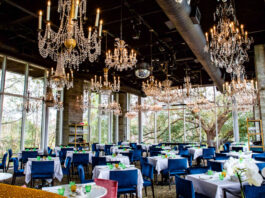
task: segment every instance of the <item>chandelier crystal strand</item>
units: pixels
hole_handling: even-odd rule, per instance
[[[64,88],[69,89],[73,87],[73,80],[74,78],[72,69],[70,69],[70,73],[67,73],[66,75],[64,65],[65,61],[64,57],[62,54],[58,56],[56,71],[54,72],[53,68],[52,67],[50,74],[48,70],[47,73],[47,86],[53,89],[59,90],[63,90]]]
[[[244,26],[242,23],[240,26],[235,14],[235,10],[231,2],[229,3],[223,0],[218,6],[214,15],[214,21],[219,19],[218,23],[211,28],[209,35],[207,32],[205,33],[206,41],[205,51],[210,53],[211,60],[217,67],[221,68],[225,68],[227,73],[231,73],[239,76],[244,73],[244,68],[243,63],[249,60],[247,52],[250,48],[251,44],[254,42],[253,39],[248,37],[248,32],[244,30]]]
[[[114,76],[113,79],[113,83],[109,82],[108,77],[108,68],[104,68],[104,75],[103,79],[104,81],[102,83],[102,76],[99,76],[99,79],[96,74],[93,79],[92,77],[91,80],[91,84],[90,88],[92,92],[95,92],[100,93],[104,95],[109,95],[113,92],[119,92],[120,90],[120,77]]]
[[[62,54],[65,58],[65,66],[71,68],[79,70],[79,65],[83,62],[88,58],[90,62],[94,62],[98,57],[101,53],[101,41],[102,27],[103,23],[101,20],[99,24],[99,17],[100,13],[99,9],[97,10],[95,26],[94,28],[88,27],[88,37],[89,38],[85,37],[83,26],[83,19],[86,15],[87,0],[59,0],[58,7],[58,12],[60,16],[60,25],[57,32],[53,31],[51,27],[50,16],[50,9],[51,1],[49,0],[47,6],[47,11],[46,26],[43,37],[42,34],[42,11],[39,12],[39,23],[38,27],[39,31],[38,36],[39,43],[38,43],[40,55],[45,58],[49,56],[52,60],[56,61],[59,59],[58,54]]]
[[[161,91],[161,83],[157,81],[153,75],[152,74],[146,82],[142,82],[142,89],[146,95],[146,96],[155,97],[159,95]]]

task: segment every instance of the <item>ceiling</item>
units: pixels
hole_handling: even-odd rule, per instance
[[[192,84],[213,84],[210,78],[177,31],[159,6],[155,0],[124,0],[123,11],[123,39],[128,43],[129,47],[137,51],[137,57],[139,62],[143,60],[150,63],[150,29],[154,29],[152,42],[153,48],[153,56],[154,74],[157,79],[162,81],[166,78],[166,74],[162,68],[166,63],[169,67],[169,73],[174,85],[183,85],[184,78],[186,70],[191,77]],[[48,68],[57,66],[50,58],[45,59],[40,56],[38,51],[37,28],[37,14],[40,9],[45,10],[46,0],[0,0],[0,52],[38,64]],[[255,44],[265,43],[265,25],[264,0],[235,0],[236,10],[236,14],[239,22],[245,25],[245,28],[254,39]],[[85,27],[93,25],[95,20],[95,13],[97,8],[101,8],[101,17],[104,22],[103,29],[108,32],[107,45],[107,49],[113,49],[114,38],[119,37],[120,33],[120,22],[121,2],[116,0],[88,0],[88,15],[85,23]],[[102,41],[102,54],[95,64],[87,61],[80,65],[80,71],[75,72],[75,76],[81,76],[89,80],[92,75],[102,75],[103,71],[105,54],[106,38],[104,37]],[[204,33],[213,25],[213,13],[217,4],[215,0],[197,0],[198,6],[201,13],[201,26]],[[115,73],[121,76],[122,85],[133,89],[140,90],[142,81],[134,75],[134,70],[130,70],[122,72],[117,72],[110,70],[111,74]],[[247,73],[249,77],[254,77],[254,50],[253,45],[249,53],[250,61],[245,64]],[[51,20],[53,24],[58,25],[57,0],[52,0]],[[223,78],[227,79],[230,77],[223,72]]]

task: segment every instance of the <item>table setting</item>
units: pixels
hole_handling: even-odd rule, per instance
[[[59,153],[62,149],[63,148],[73,148],[75,151],[75,147],[71,146],[57,146],[55,147],[54,148],[54,152],[57,158],[58,156],[59,158]]]
[[[189,153],[193,156],[193,159],[197,159],[198,157],[202,156],[203,152],[203,148],[195,147],[190,147],[192,148],[188,148]]]
[[[41,189],[48,192],[50,192],[55,193],[69,198],[73,197],[78,198],[100,198],[106,195],[107,193],[107,189],[101,186],[96,185],[93,181],[93,183],[81,184],[76,184],[75,182],[71,182],[67,185],[63,185],[51,187],[45,187]]]
[[[113,153],[128,153],[133,149],[127,148],[123,148],[116,146],[114,146],[110,148],[110,152]]]
[[[111,154],[113,155],[109,155],[105,156],[106,158],[107,163],[109,161],[119,161],[124,164],[126,165],[130,165],[130,161],[128,157],[129,156],[124,156],[120,154],[116,155],[118,154]]]
[[[92,157],[95,156],[95,153],[91,151],[86,150],[82,150],[78,151],[74,150],[76,151],[67,151],[66,155],[66,159],[67,157],[71,157],[71,163],[73,159],[73,155],[76,154],[85,154],[89,155],[89,163],[92,163]],[[66,163],[65,166],[66,168]]]
[[[148,157],[147,160],[148,158],[148,163],[152,164],[155,168],[156,172],[157,170],[158,175],[159,175],[161,171],[167,169],[168,167],[168,159],[182,159],[184,158],[178,155],[169,155],[171,154],[167,155],[167,154],[165,155],[160,155],[152,157]]]
[[[54,161],[54,178],[59,179],[57,180],[61,181],[63,177],[63,174],[61,164],[59,158],[60,157],[51,158],[50,156],[41,158],[39,155],[37,158],[28,158],[28,162],[26,164],[24,168],[25,180],[26,183],[29,183],[31,179],[31,169],[32,161]],[[46,180],[50,183],[52,181],[50,180]]]

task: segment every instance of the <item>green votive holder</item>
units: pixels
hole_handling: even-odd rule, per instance
[[[29,151],[29,149],[24,150],[27,151]]]
[[[51,156],[48,156],[48,160],[51,160],[52,159]]]
[[[219,179],[221,180],[225,179],[224,178],[223,174],[219,174]]]
[[[69,185],[71,189],[71,186],[76,184],[75,183],[74,181],[70,181]]]
[[[74,153],[77,153],[77,150],[75,150]]]
[[[69,148],[69,146],[66,147]]]
[[[91,190],[91,185],[86,185],[85,188],[86,193],[89,193]]]
[[[82,149],[82,153],[85,153],[87,151],[83,150]]]
[[[40,159],[40,156],[37,156],[37,161],[40,161],[41,157]]]
[[[58,194],[64,196],[64,194],[65,188],[62,188],[58,189]]]
[[[213,175],[213,171],[212,170],[208,170],[207,174],[208,172],[208,175]]]

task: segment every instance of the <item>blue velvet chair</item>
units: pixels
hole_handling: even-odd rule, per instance
[[[32,161],[31,172],[31,187],[35,186],[34,185],[34,180],[37,179],[41,179],[42,181],[42,185],[44,182],[44,180],[48,179],[52,179],[52,186],[53,184],[54,166],[54,161]]]
[[[150,151],[150,155],[151,157],[161,155],[161,151]]]
[[[73,154],[73,158],[72,162],[74,167],[76,167],[81,164],[81,165],[86,166],[89,164],[89,154],[85,153],[75,153]]]
[[[244,185],[243,187],[245,195],[246,198],[264,198],[265,196],[265,186],[264,184],[259,187],[247,185]]]
[[[84,169],[82,165],[79,165],[78,168],[78,173],[81,184],[88,183],[90,183],[94,181],[92,180],[86,180],[85,178],[85,174]]]
[[[185,158],[181,158],[183,159],[168,159],[168,168],[164,170],[161,171],[162,175],[162,180],[168,177],[169,179],[169,189],[171,189],[171,178],[172,176],[181,175],[186,175],[187,173],[188,160]]]
[[[78,148],[78,151],[82,151],[83,149],[82,145],[81,147],[80,145]]]
[[[186,149],[180,149],[178,154],[181,155],[189,155],[189,151]]]
[[[229,158],[230,157],[223,153],[216,153],[214,159],[217,160],[228,160]]]
[[[209,161],[207,160],[211,159],[214,159],[215,155],[215,149],[213,148],[205,148],[207,149],[203,149],[203,153],[201,159]]]
[[[16,157],[13,157],[13,154],[12,149],[8,149],[8,161],[7,170],[6,168],[7,172],[9,168],[9,164],[13,162],[14,162],[14,158]]]
[[[255,160],[260,161],[264,161],[265,163],[265,157],[261,157],[257,156],[259,157],[255,157]]]
[[[141,166],[141,169],[144,182],[143,186],[145,187],[145,193],[147,197],[147,187],[150,187],[151,185],[152,191],[153,198],[155,197],[154,188],[154,179],[153,181],[154,175],[154,168],[151,164],[145,163],[144,162]]]
[[[209,166],[211,170],[219,172],[222,172],[223,170],[223,164],[219,162],[209,161],[208,162],[208,166]]]
[[[192,181],[187,180],[185,179],[180,178],[179,176],[175,176],[176,190],[177,198],[207,198],[209,197],[196,193],[195,193]]]
[[[67,151],[72,151],[75,149],[73,148],[61,148],[62,155],[62,159],[65,160],[66,158]]]
[[[256,159],[256,157],[261,157],[265,158],[265,151],[264,153],[254,154],[252,154],[252,158]]]
[[[138,197],[137,187],[138,179],[138,174],[137,169],[133,170],[115,171],[110,171],[110,180],[118,181],[118,195],[124,194],[128,194],[128,192],[131,196],[131,193],[136,193],[136,197]]]
[[[93,143],[92,146],[92,151],[94,152],[98,151],[98,148],[97,150],[96,145],[99,143]]]
[[[133,162],[140,161],[140,159],[142,156],[142,150],[140,149],[134,149],[133,152]]]
[[[67,175],[68,183],[70,182],[70,177],[71,177],[70,173],[71,167],[71,157],[67,157],[65,163],[66,167],[62,166],[64,167],[62,167],[63,175]]]
[[[188,174],[199,174],[206,173],[209,169],[209,167],[192,167],[188,168],[187,172],[188,170]]]
[[[105,155],[112,155],[112,152],[111,154],[110,148],[114,145],[105,145],[104,149]]]
[[[119,140],[118,145],[121,145],[122,141],[120,141]]]
[[[265,168],[265,162],[263,163],[256,163],[257,167],[258,165],[259,171],[262,171],[263,168]]]
[[[7,155],[9,154],[5,153],[3,156],[2,161],[2,163],[0,163],[0,169],[3,169],[3,172],[6,172],[6,165]]]
[[[130,147],[132,147],[132,149],[136,149],[137,147],[137,143],[130,143]]]
[[[187,159],[188,159],[189,166],[192,166],[193,156],[190,154],[186,155],[181,155],[181,157],[183,157]]]
[[[12,181],[12,185],[16,184],[15,183],[16,177],[20,177],[24,176],[24,169],[19,169],[19,163],[18,158],[15,158],[13,159],[14,169]]]
[[[95,166],[100,165],[106,165],[107,164],[106,159],[106,157],[92,157],[92,168],[93,170]]]
[[[38,156],[38,152],[36,151],[22,151],[22,164],[28,163],[27,162],[29,157],[30,158],[36,158]]]
[[[229,146],[226,144],[224,144],[223,147],[223,151],[219,151],[222,153],[228,153],[230,150]]]
[[[148,161],[147,157],[141,157],[140,160],[140,166],[142,167],[144,163],[148,163]]]
[[[48,148],[48,156],[55,157],[56,157],[56,154],[53,154],[53,150],[49,147]]]
[[[124,153],[121,155],[127,156],[128,156],[128,157],[130,161],[130,163],[133,163],[134,157],[134,151],[129,151],[129,153]]]

